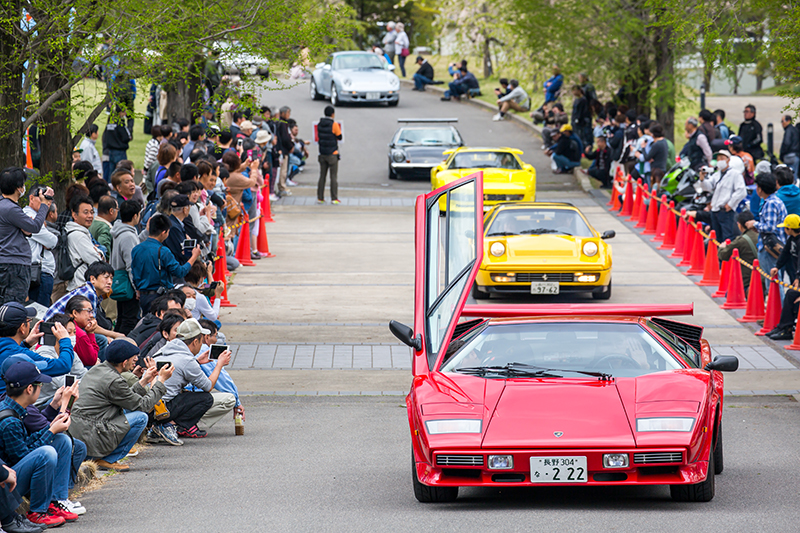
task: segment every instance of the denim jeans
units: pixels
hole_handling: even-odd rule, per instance
[[[112,464],[125,457],[129,452],[137,441],[144,430],[148,421],[148,416],[145,412],[136,411],[127,413],[125,415],[129,423],[130,428],[127,433],[123,438],[118,447],[103,459]]]
[[[73,438],[72,441],[73,445],[72,458],[72,472],[78,472],[82,463],[87,458],[87,449],[85,443],[78,439]],[[71,474],[69,477],[69,489],[74,488],[74,479]]]
[[[569,160],[566,156],[561,155],[553,154],[552,159],[556,164],[559,170],[563,171],[567,171],[580,165],[580,161],[573,161]]]
[[[72,445],[70,438],[61,432],[55,436],[51,445],[40,447],[30,453],[12,467],[17,472],[17,489],[22,496],[30,493],[30,511],[35,512],[46,512],[51,501],[67,499],[70,474]]]
[[[416,73],[413,76],[414,83],[417,90],[424,90],[425,85],[433,84],[434,80]]]
[[[797,153],[792,152],[785,155],[782,161],[791,168],[794,175],[796,181],[800,176],[798,176],[798,172],[800,168],[800,158]]]
[[[711,227],[716,233],[716,238],[719,242],[723,242],[729,238],[732,242],[740,233],[736,221],[736,214],[735,210],[727,211],[723,208],[719,210],[711,212]]]
[[[115,150],[111,149],[113,150],[109,150],[109,161],[112,174],[116,168],[117,164],[121,161],[127,159],[127,152],[123,150]]]
[[[34,301],[46,307],[51,307],[51,298],[54,282],[53,275],[43,272],[41,274],[41,283],[35,288],[30,288],[28,294],[31,301]]]

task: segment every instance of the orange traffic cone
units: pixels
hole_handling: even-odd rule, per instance
[[[625,188],[624,197],[622,208],[617,216],[624,217],[630,217],[633,213],[634,194],[633,191],[633,183],[631,179],[627,179],[627,184]]]
[[[618,211],[622,208],[622,203],[620,198],[622,194],[618,189],[616,185],[614,185],[611,190],[612,196],[612,204],[610,208],[611,211]]]
[[[223,291],[220,297],[220,307],[236,307],[236,304],[231,303],[228,299],[227,294],[227,272],[226,252],[223,238],[219,240],[219,244],[217,254],[218,258],[215,265],[214,274],[214,280],[223,284]]]
[[[721,272],[720,279],[717,291],[712,294],[712,298],[724,298],[726,294],[728,285],[729,283],[730,269],[732,266],[732,262],[730,259],[722,262]],[[729,238],[723,245],[727,247],[730,243]]]
[[[744,309],[747,305],[745,297],[741,272],[738,260],[739,256],[739,252],[735,249],[732,256],[726,302],[719,306],[723,309]],[[751,283],[758,281],[755,278]]]
[[[785,349],[795,351],[800,349],[800,312],[798,315],[798,322],[795,327],[795,330],[793,342],[791,344],[784,347]]]
[[[263,214],[259,219],[259,230],[257,238],[257,248],[260,253],[265,257],[275,257],[275,255],[270,253],[267,234]]]
[[[239,236],[235,257],[244,266],[257,266],[251,259],[250,232],[249,223],[245,217],[245,223],[241,226]]]
[[[770,286],[767,299],[765,316],[763,326],[755,335],[759,336],[763,336],[770,332],[779,324],[782,307],[779,285],[771,280],[769,282]],[[754,282],[753,277],[751,277],[751,286]]]
[[[631,215],[628,219],[628,222],[632,222],[636,220],[639,216],[640,210],[640,206],[642,202],[642,180],[638,179],[636,184],[635,191],[633,206]]]
[[[691,257],[694,246],[694,242],[698,235],[695,227],[692,226],[689,221],[687,221],[686,230],[686,238],[684,242],[684,254],[682,260],[678,263],[677,267],[690,266],[691,264]]]
[[[706,252],[702,279],[695,284],[702,286],[718,286],[720,279],[720,275],[718,253],[718,248],[714,241],[715,241],[716,235],[713,229],[710,234],[708,246]]]
[[[676,218],[673,212],[674,208],[674,202],[670,201],[667,211],[667,219],[663,242],[657,249],[672,249],[676,247],[677,229],[677,223]]]
[[[747,301],[747,306],[744,316],[738,319],[739,322],[756,322],[765,318],[765,310],[762,284],[759,276],[753,275],[751,279]],[[756,258],[753,263],[753,273],[757,274],[759,266],[759,262]]]
[[[616,188],[617,183],[624,178],[623,170],[621,166],[617,166],[615,173],[614,179],[612,180],[611,197],[609,201],[606,205],[611,207],[614,203],[614,200]]]
[[[261,205],[261,216],[264,222],[270,223],[275,222],[271,214],[271,202],[269,196],[269,188],[266,186],[262,188],[262,193],[263,199]]]
[[[658,211],[658,203],[659,203],[655,194],[653,194],[650,199],[648,208],[646,224],[644,231],[641,233],[644,235],[651,235],[656,234],[657,227]]]
[[[659,202],[659,209],[656,232],[654,237],[650,241],[657,242],[663,240],[666,227],[668,207],[666,195],[662,195],[661,199]]]
[[[682,208],[681,210],[680,219],[678,223],[675,240],[675,244],[673,252],[669,257],[683,257],[686,237],[686,232],[688,226],[685,219],[686,209]]]
[[[705,261],[704,238],[698,231],[694,239],[691,257],[690,268],[684,274],[688,276],[697,275],[703,275],[705,267]]]
[[[641,190],[638,214],[638,220],[634,227],[637,228],[643,228],[646,226],[647,214],[647,205],[644,201],[650,197],[647,185],[644,185]]]

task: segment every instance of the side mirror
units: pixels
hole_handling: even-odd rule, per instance
[[[421,335],[414,337],[413,330],[411,327],[393,320],[391,320],[389,324],[389,329],[396,338],[408,346],[414,348],[415,351],[420,351],[422,348],[422,339]],[[737,361],[737,367],[738,365],[738,359]]]
[[[732,372],[737,370],[739,365],[738,357],[734,356],[716,356],[714,360],[706,365],[703,369],[708,371],[715,370],[719,371]]]
[[[387,64],[387,66],[386,68],[391,71],[394,71],[396,68],[396,66],[392,64]]]
[[[316,68],[320,69],[325,67],[326,65],[326,63],[322,62],[315,64],[315,68]]]
[[[322,67],[323,69],[324,70],[331,70],[331,66],[332,65],[326,64]]]
[[[616,234],[614,230],[607,230],[601,235],[601,239],[606,240],[604,239],[609,239],[614,238]]]

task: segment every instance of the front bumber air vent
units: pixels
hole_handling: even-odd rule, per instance
[[[634,464],[641,464],[645,465],[650,464],[681,463],[682,461],[682,452],[647,452],[645,453],[634,453]]]
[[[436,460],[437,466],[481,466],[485,463],[482,455],[437,455]]]

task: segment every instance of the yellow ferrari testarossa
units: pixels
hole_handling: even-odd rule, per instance
[[[484,257],[471,294],[476,299],[487,299],[492,294],[512,294],[555,295],[564,292],[591,292],[595,299],[605,300],[611,297],[612,248],[604,241],[616,235],[612,229],[600,235],[589,223],[579,209],[567,203],[544,203],[522,202],[496,205],[484,217]]]
[[[520,150],[509,148],[478,148],[460,147],[455,149],[444,151],[443,155],[447,156],[445,161],[431,169],[431,184],[433,190],[473,173],[478,170],[483,170],[483,189],[484,211],[501,202],[522,201],[534,201],[536,193],[536,171],[532,165],[523,162],[519,157],[524,153]],[[441,200],[440,210],[445,211],[446,207]]]

